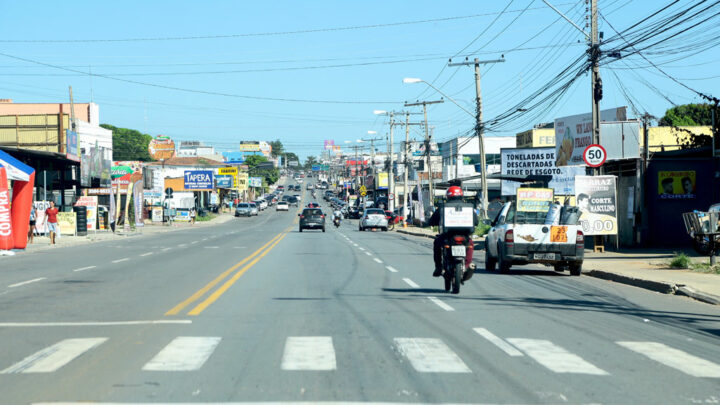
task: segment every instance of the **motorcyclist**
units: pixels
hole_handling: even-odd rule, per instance
[[[341,223],[342,217],[342,213],[339,211],[341,210],[335,209],[333,213],[333,221],[337,221],[338,225]]]
[[[449,241],[452,236],[459,235],[466,236],[468,241],[466,252],[466,267],[470,267],[472,263],[472,258],[474,247],[470,234],[466,231],[450,230],[437,235],[433,243],[433,254],[435,269],[433,273],[433,277],[440,277],[443,271],[442,266],[442,247]],[[446,203],[451,202],[457,202],[462,200],[463,194],[462,188],[457,186],[450,186],[446,193]],[[443,209],[445,204],[440,204],[438,208],[433,213],[427,224],[430,226],[440,226],[442,222]],[[476,228],[478,224],[478,217],[473,214],[473,224]]]

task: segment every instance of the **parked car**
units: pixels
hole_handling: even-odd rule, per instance
[[[247,203],[250,205],[251,213],[251,214],[255,216],[259,215],[259,208],[257,204],[253,202]]]
[[[388,231],[388,221],[384,211],[380,209],[372,208],[367,208],[364,212],[359,222],[359,231],[363,231],[369,228],[372,229],[380,229],[384,231]]]
[[[264,211],[266,209],[268,205],[266,201],[262,199],[257,200],[253,201],[258,207],[260,211]]]
[[[281,201],[276,204],[276,211],[289,211],[289,205],[287,201]]]
[[[325,214],[318,208],[304,208],[301,214],[298,214],[300,218],[299,223],[299,232],[301,232],[305,229],[322,229],[323,232],[325,232]]]
[[[252,215],[252,210],[249,203],[239,203],[235,210],[235,217],[244,216],[250,217]]]

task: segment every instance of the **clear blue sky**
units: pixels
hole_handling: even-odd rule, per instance
[[[193,93],[111,80],[0,56],[0,97],[22,102],[66,102],[68,85],[73,85],[76,101],[89,101],[91,95],[100,106],[102,122],[157,134],[167,134],[178,140],[203,140],[223,150],[236,149],[239,140],[280,140],[302,157],[320,154],[324,138],[340,143],[365,137],[370,129],[383,136],[387,131],[386,118],[373,116],[373,109],[403,109],[403,100],[436,99],[440,96],[421,84],[402,84],[403,77],[417,77],[432,81],[470,110],[474,109],[473,71],[469,68],[444,68],[449,57],[492,59],[504,54],[507,62],[483,69],[484,118],[489,121],[540,87],[587,50],[582,35],[540,0],[460,1],[287,1],[265,2],[233,1],[126,1],[121,2],[101,1],[3,1],[0,22],[0,53],[56,66],[156,85],[228,94],[234,97]],[[612,63],[613,71],[603,66],[604,96],[602,109],[629,104],[619,87],[623,84],[639,111],[661,116],[671,103],[701,102],[701,98],[651,68],[630,70],[628,66],[649,64],[636,55],[624,62]],[[691,88],[720,98],[717,46],[672,53],[693,41],[680,36],[663,51],[645,55]],[[533,116],[502,128],[496,135],[512,135],[536,122],[550,122],[556,117],[591,111],[589,76],[583,75],[557,103]],[[669,2],[656,0],[599,0],[600,12],[620,31]],[[473,118],[448,102],[428,109],[436,140],[445,140],[472,128]],[[584,28],[585,1],[550,1]],[[188,37],[228,36],[232,37],[150,41],[50,42],[46,40],[77,40]],[[285,99],[369,102],[362,104],[311,103],[237,98],[241,95]],[[716,19],[695,32],[698,43],[717,34]],[[438,19],[447,17],[465,17],[432,22],[392,25],[396,23]],[[600,20],[606,39],[614,33],[605,21]],[[307,30],[320,30],[313,32],[267,35],[250,35]],[[673,10],[681,9],[697,1],[683,0]],[[380,25],[340,30],[324,29]],[[41,40],[37,42],[6,42],[15,40]]]

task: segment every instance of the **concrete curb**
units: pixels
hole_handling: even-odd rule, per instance
[[[413,236],[424,237],[429,238],[434,240],[435,236],[420,232],[415,232],[403,229],[398,229],[400,230],[396,230],[396,232],[404,234],[412,235]]]
[[[714,305],[720,305],[720,297],[710,294],[697,291],[692,288],[685,285],[654,281],[631,277],[605,271],[597,270],[591,270],[583,273],[584,275],[633,286],[666,294],[685,296],[702,302]]]

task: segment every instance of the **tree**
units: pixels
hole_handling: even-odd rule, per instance
[[[269,144],[271,147],[271,154],[274,158],[275,157],[281,156],[284,152],[284,146],[281,141],[278,138],[277,140],[269,142]]]
[[[252,156],[247,156],[244,163],[249,167],[249,171],[251,176],[255,177],[259,175],[263,177],[265,185],[270,185],[275,183],[279,178],[279,173],[278,169],[274,167],[270,168],[260,168],[258,167],[261,163],[268,162],[268,160],[265,156],[259,155],[250,155]]]
[[[285,154],[284,155],[288,162],[295,161],[300,162],[300,160],[298,156],[294,153],[290,152],[285,152]]]
[[[106,124],[99,125],[104,128],[112,131],[113,149],[113,160],[142,161],[150,161],[152,160],[149,154],[148,147],[149,143],[152,139],[151,135],[145,134],[133,129],[121,128]]]
[[[317,163],[317,161],[315,157],[313,156],[309,156],[306,158],[305,167],[307,169],[308,169],[312,167],[313,165]]]
[[[684,149],[696,148],[708,146],[712,145],[712,137],[708,135],[694,133],[691,129],[683,128],[678,128],[684,126],[697,126],[712,125],[712,106],[709,104],[686,104],[673,107],[667,110],[664,116],[659,120],[659,125],[674,127],[678,132],[676,138],[679,145]]]
[[[670,108],[666,111],[664,116],[660,119],[659,124],[661,126],[695,126],[712,125],[712,106],[709,104],[686,104]]]

